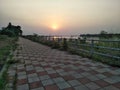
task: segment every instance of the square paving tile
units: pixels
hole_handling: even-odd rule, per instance
[[[38,77],[41,79],[39,80],[45,80],[50,78],[50,76],[49,75],[46,75]]]
[[[120,89],[120,82],[116,83],[115,82],[114,86]]]
[[[41,71],[43,72],[38,72],[39,77],[40,76],[43,76],[49,74],[45,71]]]
[[[33,74],[37,71],[33,70],[29,70],[31,71],[27,71],[27,74]]]
[[[103,80],[109,83],[114,84],[119,82],[119,80],[111,78],[106,78]]]
[[[39,79],[38,77],[29,77],[28,80],[29,83],[35,82],[40,80]]]
[[[82,78],[78,80],[83,84],[85,84],[91,82],[88,78]]]
[[[17,85],[27,84],[27,79],[21,79],[19,80],[18,78],[17,83]]]
[[[60,77],[61,76],[57,73],[52,73],[54,74],[50,74],[48,75],[52,78]]]
[[[82,85],[81,84],[78,80],[71,80],[67,82],[72,86]]]
[[[57,83],[57,86],[61,89],[63,89],[71,87],[67,82],[59,82],[61,83]]]
[[[80,74],[76,73],[71,76],[75,77],[76,79],[80,78],[82,78],[84,77]]]
[[[28,74],[28,78],[31,77],[37,77],[37,74],[35,73],[31,74]]]
[[[100,88],[98,85],[92,82],[89,83],[85,85],[87,86],[87,87],[92,90],[95,90]]]
[[[100,80],[99,79],[99,78],[95,76],[88,76],[87,78],[92,81]]]
[[[50,74],[56,73],[56,71],[52,70],[48,70],[47,73]]]
[[[95,76],[99,78],[99,79],[103,79],[107,77],[106,76],[102,74],[96,74]]]
[[[58,86],[56,85],[47,85],[49,86],[45,86],[45,90],[59,90]]]
[[[61,82],[65,82],[65,80],[61,77],[56,77],[58,78],[53,78],[54,82],[57,83]]]
[[[120,89],[115,87],[111,85],[109,86],[108,86],[102,89],[105,90],[120,90]]]
[[[26,72],[24,71],[22,72],[18,72],[17,74],[18,76],[25,75],[26,75]]]
[[[28,85],[30,85],[30,89],[32,89],[37,88],[42,86],[41,82],[39,81],[35,82],[33,82]]]
[[[101,73],[107,77],[109,77],[113,76],[113,74],[109,72],[108,72]]]
[[[76,79],[71,75],[65,75],[67,76],[63,76],[64,80],[68,80],[66,81]]]
[[[53,80],[51,79],[46,79],[48,80],[43,80],[42,82],[43,86],[51,85],[54,84]]]
[[[103,80],[98,80],[94,82],[102,88],[106,86],[110,85],[110,84]]]
[[[87,86],[82,85],[81,86],[77,86],[73,88],[76,90],[91,90],[86,87]]]
[[[27,79],[27,75],[21,75],[16,77],[19,79]]]
[[[19,85],[17,86],[17,90],[29,90],[29,88],[28,84],[22,84],[24,85]]]

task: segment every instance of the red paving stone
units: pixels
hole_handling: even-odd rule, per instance
[[[61,67],[59,66],[53,67],[55,70],[61,69]]]
[[[82,64],[76,63],[72,65],[79,66]]]
[[[35,67],[42,66],[40,64],[36,64],[34,65]]]
[[[82,69],[77,69],[79,70],[75,70],[79,73],[82,73],[86,71]]]
[[[93,75],[98,74],[98,72],[93,70],[88,72],[91,73]]]
[[[75,79],[73,76],[69,75],[65,76],[62,77],[66,80],[66,81]]]
[[[104,87],[110,85],[110,84],[105,81],[101,80],[98,80],[94,82],[96,83],[96,84],[103,88]]]
[[[72,68],[64,68],[64,71],[68,72],[69,71],[73,71]]]
[[[45,86],[45,90],[58,90],[60,89],[56,86],[58,85],[47,85],[49,86]]]
[[[27,71],[26,70],[27,74],[31,74],[37,72],[34,70],[29,70],[31,71]]]
[[[17,80],[17,85],[27,84],[25,83],[27,83],[27,79],[19,79],[21,80]]]
[[[120,89],[120,82],[113,84],[114,86]]]
[[[85,84],[91,82],[89,79],[85,78],[80,78],[79,81],[83,84]]]
[[[52,73],[54,74],[50,74],[48,75],[52,78],[55,78],[61,76],[57,73]]]
[[[25,69],[17,69],[17,72],[21,72],[25,71]]]
[[[30,83],[29,87],[30,85],[30,89],[32,89],[37,88],[42,86],[41,82],[39,81],[31,83]]]
[[[109,72],[105,72],[103,73],[102,74],[108,77],[114,76],[113,75],[113,74]]]
[[[62,89],[65,90],[76,90],[74,88],[70,87],[71,88]]]
[[[38,72],[39,77],[40,76],[47,75],[47,72],[45,71],[41,72]]]

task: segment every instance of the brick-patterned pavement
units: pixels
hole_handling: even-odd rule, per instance
[[[72,55],[66,52],[57,50],[56,49],[52,49],[48,47],[31,41],[26,39],[20,38],[19,42],[19,46],[17,50],[14,53],[14,57],[15,59],[20,61],[20,62],[12,66],[8,69],[8,75],[10,79],[10,84],[12,88],[13,78],[11,77],[15,77],[16,74],[16,89],[19,90],[120,90],[120,68],[114,67],[97,62],[91,60],[87,58],[83,58],[80,56],[76,55]]]

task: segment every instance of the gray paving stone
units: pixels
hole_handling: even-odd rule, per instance
[[[64,82],[66,81],[61,77],[58,77],[53,79],[55,83]]]
[[[84,77],[80,74],[76,73],[72,75],[72,76],[76,78],[76,79]]]
[[[45,71],[42,67],[39,67],[35,68],[36,72],[40,72]]]
[[[24,65],[20,65],[16,67],[18,68],[16,69],[25,69]]]
[[[20,75],[16,77],[19,79],[26,79],[27,77],[27,75]]]
[[[30,66],[26,66],[26,71],[29,71],[34,69],[32,65]]]
[[[47,71],[53,70],[53,68],[45,68],[46,72]]]
[[[117,88],[111,85],[109,86],[108,86],[102,89],[105,90],[120,90],[120,89]]]
[[[65,76],[69,74],[66,72],[60,72],[58,73],[62,76]]]
[[[14,71],[9,70],[11,71],[8,71],[8,75],[11,76],[15,76],[16,72],[17,71],[12,70]]]
[[[91,80],[91,81],[95,81],[100,79],[95,76],[88,76],[87,78]]]
[[[68,74],[72,75],[77,73],[74,71],[70,71],[69,70]]]
[[[100,73],[102,73],[106,72],[105,68],[101,68],[103,69],[97,69],[96,71]]]
[[[63,89],[71,87],[67,82],[59,82],[61,83],[57,83],[57,86],[61,89]]]
[[[41,79],[39,80],[45,80],[51,78],[47,75],[42,76],[38,77]]]
[[[110,73],[112,73],[114,75],[120,75],[120,72],[114,71],[110,71]]]
[[[120,76],[111,76],[110,78],[116,82],[120,82]]]
[[[89,89],[85,86],[83,85],[78,86],[74,87],[75,90],[91,90]]]
[[[17,86],[17,90],[29,90],[29,88],[28,84],[23,84],[25,85],[21,85]]]
[[[64,72],[64,70],[63,69],[59,69],[55,71],[59,73],[60,72]]]
[[[39,78],[37,77],[29,77],[28,80],[29,83],[36,82],[34,81],[39,81]]]
[[[67,82],[72,86],[82,85],[81,84],[78,80],[71,80]]]
[[[89,83],[85,85],[87,86],[87,87],[92,90],[95,90],[100,88],[98,85],[92,82]]]
[[[56,71],[52,70],[48,70],[47,73],[50,74],[56,73]]]
[[[102,74],[98,74],[94,76],[98,77],[96,78],[102,79],[106,78],[106,76]]]
[[[22,72],[18,72],[17,74],[18,76],[25,75],[26,75],[26,72],[24,71]]]
[[[86,76],[90,76],[91,74],[87,72],[83,72],[82,74],[81,72],[81,75]]]
[[[116,83],[120,81],[118,78],[118,80],[110,78],[104,78],[106,79],[102,79],[105,81],[112,84]]]
[[[48,80],[43,80],[42,82],[43,86],[45,86],[49,85],[54,84],[53,80],[51,79],[46,79]]]
[[[35,73],[31,74],[28,74],[28,78],[31,77],[35,77],[39,76]]]

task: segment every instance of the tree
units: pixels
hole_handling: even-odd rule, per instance
[[[109,33],[103,30],[99,33],[102,34],[107,34]]]
[[[1,33],[2,34],[10,36],[21,36],[23,31],[22,31],[20,26],[15,26],[11,24],[11,21],[6,28],[2,28]]]
[[[107,34],[109,33],[103,30],[100,32],[100,37],[103,38],[108,38],[108,35]]]

